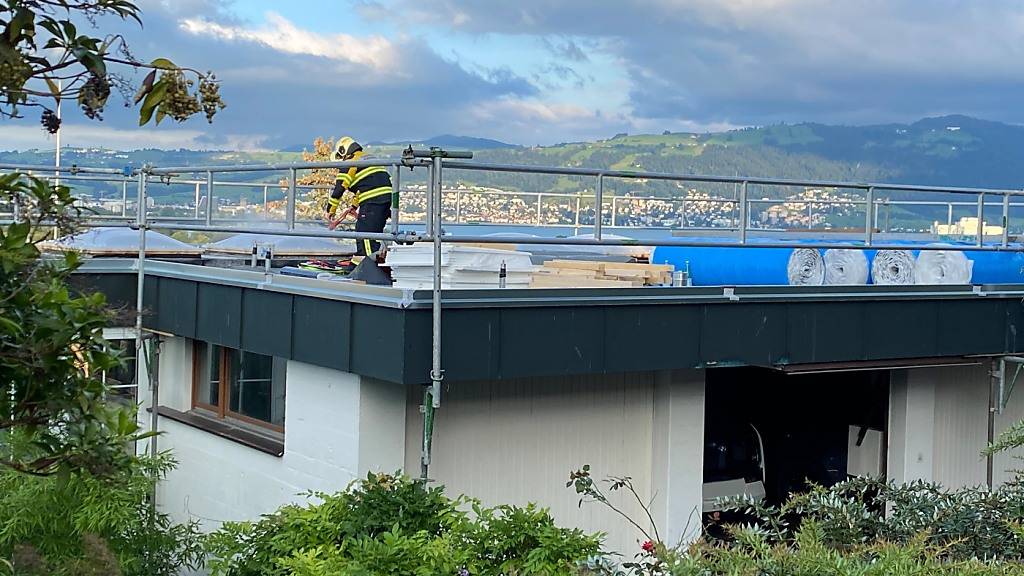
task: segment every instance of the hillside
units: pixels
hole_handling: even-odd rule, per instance
[[[551,165],[685,173],[892,182],[1020,188],[1024,182],[1024,168],[1018,160],[1024,156],[1024,127],[957,116],[945,116],[911,123],[854,127],[813,124],[778,125],[707,134],[669,133],[657,135],[621,135],[605,140],[540,147],[515,147],[491,140],[463,137],[441,136],[418,143],[474,146],[476,161],[531,165]],[[89,166],[190,165],[279,162],[298,159],[298,152],[245,152],[166,150],[141,150],[126,152],[91,149],[66,151],[63,162]],[[462,171],[447,173],[446,181],[530,191],[556,191],[573,192],[594,185],[590,181],[567,178]],[[611,191],[661,195],[678,194],[679,188],[664,182],[608,181]],[[51,163],[52,151],[0,152],[0,162]],[[192,193],[180,185],[153,190],[155,196],[183,200]],[[389,143],[370,147],[376,154],[392,156],[399,154],[403,143]],[[261,198],[262,190],[230,189],[225,194]],[[249,174],[231,178],[276,182],[272,174]],[[405,178],[406,183],[418,181],[417,173]]]

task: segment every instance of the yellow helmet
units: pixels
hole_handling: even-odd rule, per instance
[[[345,160],[349,159],[357,152],[362,151],[361,145],[352,138],[348,136],[345,136],[338,139],[333,155],[335,160]]]

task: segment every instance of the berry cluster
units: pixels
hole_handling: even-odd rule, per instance
[[[199,86],[199,95],[201,99],[201,104],[202,110],[205,114],[208,122],[212,123],[214,117],[218,110],[223,109],[227,106],[222,100],[219,93],[219,86],[214,75],[211,72],[201,79]]]
[[[87,118],[91,119],[102,120],[102,112],[111,93],[111,87],[107,78],[103,76],[92,74],[83,86],[79,92],[78,99],[79,104]]]
[[[12,60],[6,60],[0,61],[0,91],[18,90],[22,89],[25,83],[31,75],[32,71],[30,65],[20,58]]]
[[[61,123],[61,119],[51,110],[47,109],[43,111],[41,118],[41,124],[48,133],[54,134],[59,130]]]

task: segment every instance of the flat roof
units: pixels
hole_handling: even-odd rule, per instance
[[[1017,340],[1018,327],[1024,327],[1024,285],[954,286],[786,286],[443,290],[443,365],[448,381],[749,365],[771,367],[925,358],[929,359],[1021,353],[1024,343]],[[409,290],[265,273],[262,269],[230,269],[146,259],[145,326],[163,332],[302,361],[404,384],[422,384],[429,381],[432,295],[429,290]],[[134,309],[137,274],[136,258],[93,258],[78,270],[78,286],[104,292],[113,305]]]

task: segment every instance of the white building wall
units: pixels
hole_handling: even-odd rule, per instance
[[[663,539],[670,543],[693,540],[700,535],[703,504],[703,461],[705,417],[705,373],[701,370],[683,370],[671,372],[658,372],[655,378],[652,477],[652,508]]]
[[[655,378],[653,373],[529,378],[502,381],[458,383],[445,387],[441,407],[436,414],[430,477],[446,487],[450,495],[465,494],[481,499],[485,505],[537,503],[550,509],[558,523],[592,532],[607,532],[606,545],[631,557],[642,534],[599,503],[578,506],[579,498],[573,489],[565,487],[570,471],[589,463],[595,479],[604,479],[607,475],[630,476],[644,501],[652,499],[654,450]],[[422,400],[421,390],[410,391],[407,414],[406,469],[414,475],[419,471],[422,422],[419,406]],[[622,492],[611,495],[613,502],[639,521],[644,517],[641,508]],[[689,461],[689,473],[701,478],[702,460]],[[681,460],[672,461],[672,472],[685,473],[688,464]],[[700,504],[699,488],[694,503],[679,501],[679,509]],[[664,469],[659,479],[661,487],[669,483]],[[684,400],[681,389],[673,406]],[[689,433],[679,426],[672,433]],[[662,444],[659,449],[666,452],[670,449]]]
[[[894,371],[890,396],[889,448],[887,470],[890,478],[900,482],[909,482],[918,479],[937,482],[948,488],[983,485],[986,481],[986,461],[979,453],[986,447],[989,397],[988,362],[981,365],[936,367]]]
[[[402,386],[366,379],[347,373],[288,360],[286,382],[284,453],[280,458],[162,416],[159,421],[158,449],[171,451],[178,464],[158,489],[158,503],[176,521],[199,520],[205,530],[215,529],[224,521],[255,519],[285,504],[305,501],[299,494],[310,490],[330,492],[340,490],[369,470],[391,472],[403,467],[405,398]],[[160,404],[183,412],[191,408],[191,342],[181,338],[169,338],[162,345],[160,362]],[[144,404],[139,417],[148,425],[149,388],[144,384],[139,393]]]

